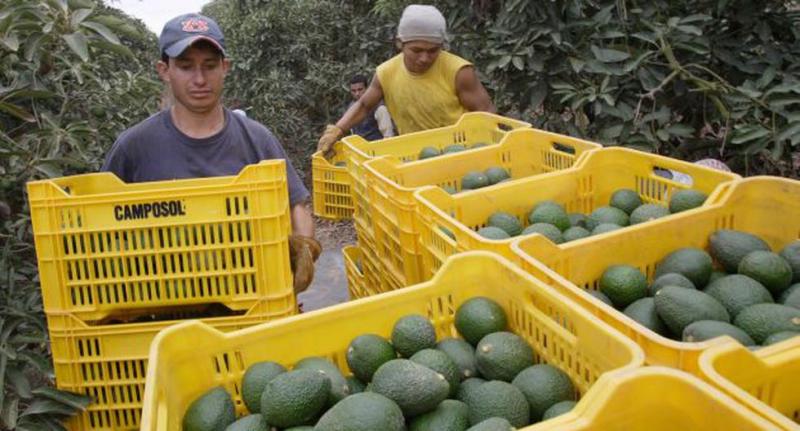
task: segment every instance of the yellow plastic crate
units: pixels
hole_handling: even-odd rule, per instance
[[[86,411],[71,419],[66,424],[71,431],[122,430],[138,430],[140,426],[141,409],[143,400],[149,349],[152,341],[160,330],[179,322],[179,320],[92,326],[73,315],[59,316],[57,325],[51,319],[49,335],[57,387],[63,390],[89,395],[95,400]],[[231,331],[295,314],[294,304],[285,308],[277,308],[273,301],[266,300],[258,303],[244,315],[202,319],[208,324],[223,331]],[[170,317],[183,319],[202,314],[190,311],[176,312]]]
[[[501,184],[485,190],[481,189],[450,195],[438,187],[423,188],[414,193],[418,201],[417,212],[424,277],[432,277],[447,256],[462,251],[478,249],[493,251],[512,259],[511,243],[519,239],[491,240],[478,236],[476,229],[485,226],[490,215],[497,211],[504,211],[514,215],[526,226],[528,213],[536,203],[546,200],[553,200],[563,205],[568,212],[590,213],[596,208],[607,205],[613,192],[621,188],[629,188],[637,191],[646,203],[659,203],[667,205],[670,197],[674,191],[690,187],[665,178],[656,173],[658,169],[674,170],[690,176],[695,184],[691,188],[710,194],[721,184],[740,177],[735,174],[722,172],[674,159],[623,148],[605,148],[586,153],[572,168]],[[442,227],[450,230],[456,236],[454,241],[442,231]],[[543,242],[552,243],[540,234],[531,234]],[[604,235],[614,235],[627,229],[621,229]],[[563,246],[585,243],[576,241]],[[596,236],[593,240],[606,236]]]
[[[333,158],[329,161],[319,152],[312,154],[313,203],[314,214],[323,218],[336,221],[352,218],[353,208],[350,186],[350,177],[346,166],[337,166],[346,162],[346,156],[343,151],[343,146],[341,142],[337,142],[334,146],[336,153]]]
[[[800,181],[771,177],[752,177],[727,183],[711,196],[704,207],[604,235],[558,245],[547,244],[533,236],[517,240],[511,247],[519,258],[518,262],[524,269],[567,295],[593,314],[637,342],[645,352],[648,364],[663,365],[698,374],[698,359],[703,350],[724,340],[722,338],[699,343],[685,343],[663,337],[645,328],[623,314],[586,293],[584,289],[598,290],[601,274],[609,265],[626,264],[638,267],[652,280],[656,264],[674,250],[684,247],[707,248],[709,235],[719,229],[733,229],[745,231],[760,236],[774,249],[780,250],[784,245],[800,237]]]
[[[365,264],[364,268],[365,284],[366,288],[358,298],[369,296],[394,290],[407,286],[404,282],[394,277],[384,263],[377,253],[377,249],[374,240],[370,234],[369,230],[362,227],[356,218],[355,222],[357,238],[357,243],[362,259]]]
[[[374,251],[374,244],[369,236],[366,235],[363,229],[360,228],[356,222],[357,244],[362,260],[364,279],[364,285],[365,289],[362,294],[368,296],[383,292],[381,274],[381,270],[380,262]],[[364,296],[360,296],[352,299],[357,299]]]
[[[364,252],[368,252],[369,257],[376,256],[376,249],[373,236],[371,231],[356,221],[354,224],[356,233],[357,243],[360,249]],[[377,265],[378,262],[377,257],[373,260],[373,264]]]
[[[392,137],[375,141],[368,141],[359,135],[352,135],[342,139],[348,159],[347,168],[353,180],[365,185],[364,168],[363,163],[370,159],[381,156],[390,156],[404,162],[417,161],[420,150],[426,147],[434,147],[440,150],[447,146],[455,144],[461,144],[469,147],[477,143],[494,144],[499,143],[507,132],[515,129],[531,127],[529,123],[493,114],[482,112],[471,112],[463,115],[454,125]]]
[[[245,413],[239,383],[248,365],[269,359],[289,366],[306,356],[322,356],[331,359],[347,374],[345,354],[349,342],[357,336],[367,332],[389,337],[396,319],[411,313],[421,314],[431,319],[439,337],[456,335],[453,324],[455,309],[466,300],[475,296],[487,296],[498,302],[508,313],[510,328],[528,341],[536,352],[537,362],[547,362],[562,369],[570,375],[580,394],[586,394],[599,376],[608,371],[640,367],[642,360],[641,350],[630,341],[575,306],[572,302],[502,258],[490,253],[477,252],[454,257],[432,281],[412,287],[347,303],[232,333],[224,334],[198,322],[188,322],[162,332],[152,344],[143,412],[142,431],[180,430],[182,417],[189,404],[202,393],[215,386],[222,385],[232,394],[239,414]]]
[[[344,257],[346,274],[348,282],[348,289],[351,300],[369,296],[367,292],[364,271],[364,260],[358,246],[345,246],[342,251]]]
[[[367,182],[369,202],[372,210],[373,226],[378,253],[385,267],[403,286],[423,282],[421,256],[418,243],[419,230],[415,225],[416,201],[412,193],[421,187],[429,185],[448,186],[460,190],[462,176],[471,171],[484,171],[490,167],[501,167],[506,169],[513,179],[517,179],[569,168],[586,152],[601,148],[599,144],[535,129],[524,128],[508,132],[499,144],[465,152],[408,163],[392,158],[380,157],[367,161],[364,165]]]
[[[290,229],[289,206],[284,160],[271,160],[246,167],[236,176],[126,184],[110,173],[98,173],[31,182],[27,185],[45,311],[49,314],[72,314],[85,321],[94,321],[149,309],[197,304],[221,303],[233,310],[248,310],[265,297],[280,303],[293,301],[288,245]]]
[[[731,397],[785,430],[800,430],[800,337],[796,337],[752,352],[737,343],[731,342],[708,349],[700,357],[700,370],[702,376]]]
[[[343,151],[347,160],[347,169],[350,175],[352,197],[354,210],[353,217],[371,231],[374,227],[363,164],[368,160],[380,156],[389,156],[405,162],[417,160],[420,150],[428,145],[440,149],[453,144],[462,144],[468,146],[481,142],[488,144],[498,143],[508,131],[519,128],[530,127],[529,123],[483,112],[465,113],[455,125],[407,134],[375,141],[368,141],[357,135],[348,136],[342,139]]]
[[[587,394],[572,411],[545,422],[523,429],[527,431],[605,431],[609,430],[646,431],[701,430],[706,431],[756,430],[763,431],[780,429],[738,404],[732,399],[706,383],[686,373],[663,367],[645,367],[632,370],[608,373],[599,379]]]
[[[361,249],[362,261],[364,272],[364,285],[365,289],[363,295],[352,299],[359,299],[363,297],[374,295],[382,292],[382,281],[380,275],[380,268],[377,263],[375,257],[371,255],[368,251]]]

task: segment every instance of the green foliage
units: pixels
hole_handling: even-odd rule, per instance
[[[142,25],[113,10],[89,0],[5,0],[0,3],[0,245],[0,378],[4,392],[0,398],[0,428],[25,430],[62,429],[59,420],[86,407],[89,399],[51,389],[53,374],[33,248],[33,241],[24,191],[26,181],[98,170],[108,149],[120,131],[155,111],[161,86],[154,78],[150,60],[156,55],[155,38]]]
[[[41,296],[37,284],[37,271],[35,260],[21,259],[15,256],[33,256],[33,247],[29,240],[30,220],[25,216],[13,223],[7,222],[3,230],[4,245],[0,252],[0,312],[0,380],[3,390],[0,400],[0,426],[4,429],[31,430],[48,429],[63,429],[59,422],[66,417],[86,408],[89,403],[89,398],[51,389],[52,368],[49,352],[46,322],[42,310]],[[15,232],[14,236],[4,234],[8,231]]]
[[[668,1],[656,0],[650,2],[561,0],[542,2],[530,0],[513,0],[497,2],[446,2],[457,50],[482,68],[500,110],[525,113],[538,126],[601,141],[609,145],[622,145],[690,160],[710,156],[726,160],[741,172],[796,175],[791,153],[797,158],[800,139],[800,40],[800,13],[795,2],[777,1],[752,2],[741,0]]]

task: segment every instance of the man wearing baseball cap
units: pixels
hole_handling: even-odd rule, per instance
[[[318,150],[330,155],[333,144],[342,137],[344,130],[348,130],[360,122],[383,99],[400,135],[454,124],[464,112],[483,111],[494,112],[495,109],[487,92],[479,80],[472,63],[445,50],[447,37],[445,17],[434,6],[410,5],[403,12],[397,29],[396,44],[401,52],[378,67],[370,85],[362,97],[348,109],[335,125],[328,125],[318,143]]]
[[[193,13],[177,16],[166,23],[159,38],[161,57],[156,66],[160,77],[171,90],[172,102],[169,107],[123,132],[118,138],[107,157],[102,170],[113,172],[125,182],[137,182],[232,175],[236,175],[247,165],[270,159],[285,159],[293,232],[289,240],[295,292],[299,293],[306,289],[313,279],[314,263],[321,251],[320,244],[315,240],[313,219],[305,205],[309,194],[275,136],[263,125],[245,116],[235,115],[221,103],[224,79],[230,67],[230,61],[226,56],[224,37],[217,23],[203,15]]]

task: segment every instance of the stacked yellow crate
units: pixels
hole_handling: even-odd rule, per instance
[[[95,400],[88,410],[68,423],[71,430],[138,430],[150,342],[159,331],[181,319],[201,318],[218,329],[228,331],[296,314],[287,238],[290,232],[289,208],[284,161],[268,161],[246,167],[238,176],[126,184],[110,173],[89,174],[28,183],[28,192],[45,312],[47,316],[57,387],[89,395]]]
[[[710,196],[703,207],[610,233],[604,237],[592,237],[570,243],[556,245],[537,235],[517,240],[511,245],[520,265],[527,271],[561,290],[582,306],[634,340],[644,349],[649,364],[668,366],[698,374],[699,370],[698,358],[704,350],[723,339],[716,339],[700,343],[679,342],[656,334],[588,294],[585,290],[598,290],[601,274],[609,265],[626,264],[637,267],[651,280],[655,270],[656,264],[668,254],[682,247],[707,248],[709,236],[718,229],[732,229],[745,231],[759,236],[777,250],[800,236],[800,181],[771,177],[754,177],[726,183]]]
[[[339,193],[331,193],[333,189],[340,190],[342,172],[346,172],[349,177],[350,202],[353,209],[352,213],[362,259],[370,267],[375,269],[374,274],[370,274],[371,268],[364,267],[365,281],[371,292],[381,292],[395,289],[415,281],[400,277],[383,264],[376,241],[374,208],[370,196],[364,164],[371,159],[385,157],[402,162],[412,162],[417,160],[421,149],[431,146],[440,150],[448,146],[457,144],[470,147],[476,144],[495,144],[501,141],[510,130],[529,127],[528,123],[488,113],[476,112],[464,114],[455,125],[370,142],[356,135],[345,137],[335,146],[336,154],[330,161],[323,158],[321,154],[314,154],[315,167],[313,171],[315,190],[315,213],[320,216],[338,219],[342,218],[330,216],[332,207],[329,203],[338,200]]]
[[[796,430],[800,421],[800,336],[753,351],[726,337],[692,343],[673,340],[654,333],[584,291],[598,289],[598,281],[604,269],[609,265],[623,263],[636,266],[651,279],[658,261],[671,252],[682,247],[708,248],[709,235],[720,229],[730,229],[747,232],[761,238],[775,251],[800,238],[800,181],[774,177],[751,177],[730,182],[717,189],[704,207],[676,215],[671,219],[659,220],[600,238],[577,241],[573,244],[553,244],[540,237],[518,239],[512,246],[522,267],[530,273],[575,300],[580,306],[617,329],[644,349],[647,364],[669,366],[698,375],[751,411],[767,419],[779,429]]]
[[[317,152],[312,155],[313,206],[314,214],[322,218],[335,221],[344,220],[352,218],[353,206],[350,185],[350,178],[346,168],[346,155],[343,151],[343,145],[340,141],[334,145],[335,154],[329,161],[321,152]]]
[[[407,314],[419,314],[430,319],[439,337],[454,336],[456,332],[454,325],[455,311],[465,301],[476,296],[491,298],[503,307],[509,319],[509,329],[524,338],[534,349],[537,361],[558,367],[570,376],[580,394],[587,394],[600,376],[609,371],[634,369],[642,364],[642,351],[628,340],[577,307],[567,299],[499,256],[477,252],[453,258],[433,280],[419,285],[355,301],[225,335],[199,323],[189,323],[163,332],[153,346],[142,426],[143,430],[179,430],[184,412],[193,399],[209,389],[222,384],[233,397],[239,413],[245,413],[238,384],[248,366],[259,361],[270,360],[289,366],[308,356],[320,356],[332,360],[345,374],[349,374],[345,354],[351,340],[361,334],[370,333],[389,338],[396,320]]]
[[[457,191],[461,190],[461,179],[469,172],[483,172],[490,168],[497,167],[505,169],[511,181],[568,168],[589,151],[600,149],[600,145],[578,139],[529,128],[521,128],[510,132],[497,144],[473,150],[435,157],[411,163],[404,163],[396,159],[385,157],[376,158],[365,163],[369,200],[372,210],[376,246],[383,267],[402,287],[427,280],[422,269],[421,252],[418,240],[420,230],[416,221],[417,203],[413,192],[425,186],[449,187]]]
[[[658,203],[667,205],[674,191],[691,188],[709,194],[722,184],[738,178],[738,175],[724,172],[665,157],[622,148],[606,148],[587,153],[575,166],[559,171],[502,184],[487,190],[479,189],[451,195],[436,187],[423,188],[416,192],[423,269],[425,278],[432,276],[448,256],[459,252],[478,249],[493,251],[512,259],[511,245],[517,238],[490,240],[477,234],[477,229],[485,226],[490,215],[499,210],[515,215],[523,226],[528,225],[528,213],[536,203],[549,200],[559,203],[569,212],[588,214],[597,208],[607,205],[613,192],[622,188],[635,189],[646,203]],[[692,186],[676,182],[659,175],[665,169],[681,172],[693,178]],[[598,241],[617,232],[590,238]],[[541,234],[528,235],[536,240],[545,240]],[[586,243],[580,240],[563,246]],[[668,221],[675,216],[663,218]],[[445,229],[454,235],[449,236]]]
[[[764,418],[738,404],[723,392],[684,372],[661,367],[641,367],[644,355],[636,345],[556,291],[496,254],[484,252],[471,252],[452,257],[431,281],[412,287],[227,334],[196,322],[190,322],[168,329],[158,336],[151,352],[151,367],[148,373],[142,431],[176,431],[181,429],[183,416],[191,402],[208,390],[221,386],[231,394],[239,415],[246,414],[239,383],[249,365],[266,360],[275,361],[289,368],[301,359],[312,356],[330,359],[347,375],[346,349],[351,339],[366,332],[389,338],[396,320],[404,315],[419,314],[427,317],[435,327],[438,337],[455,336],[454,315],[459,306],[471,297],[482,296],[491,298],[502,306],[509,317],[509,329],[523,337],[536,351],[536,362],[553,365],[568,374],[575,385],[579,400],[572,411],[521,429],[528,431],[557,430],[606,430],[611,429],[648,430],[699,429],[720,431],[735,430],[779,430]],[[299,333],[306,340],[314,342],[296,343]]]

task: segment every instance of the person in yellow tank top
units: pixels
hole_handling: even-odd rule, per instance
[[[451,125],[455,123],[463,113],[473,111],[495,112],[495,108],[486,90],[479,80],[472,63],[443,49],[446,41],[446,25],[444,16],[434,6],[410,5],[403,11],[398,27],[396,43],[401,52],[377,67],[376,73],[364,95],[350,107],[335,125],[328,125],[318,143],[317,149],[330,157],[333,144],[343,136],[343,131],[357,124],[383,100],[396,124],[398,133],[403,134]]]

